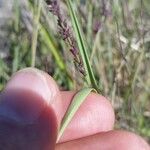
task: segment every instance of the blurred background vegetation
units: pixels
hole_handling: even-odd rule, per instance
[[[109,99],[115,108],[116,116],[116,129],[120,128],[135,132],[144,137],[148,141],[150,142],[150,4],[149,0],[77,0],[73,2],[77,9],[76,13],[82,27],[83,33],[82,33],[85,38],[91,65],[98,84],[101,89],[101,93]],[[58,32],[57,18],[48,11],[48,7],[44,1],[40,0],[6,0],[0,0],[0,89],[2,90],[13,73],[22,68],[27,67],[34,66],[48,72],[56,80],[59,85],[61,90],[76,90],[82,88],[84,84],[83,76],[76,68],[73,61],[73,57],[69,50],[68,45],[65,44]],[[70,17],[64,0],[59,1],[62,15],[70,26],[71,27]],[[71,29],[73,35],[74,34],[73,29]]]

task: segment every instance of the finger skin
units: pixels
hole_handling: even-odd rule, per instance
[[[105,98],[104,97],[97,94],[90,94],[85,101],[81,106],[79,110],[75,115],[74,118],[66,130],[66,131],[63,136],[60,140],[59,142],[62,142],[78,138],[101,132],[106,131],[112,130],[114,123],[115,118],[114,115],[114,111],[109,101]],[[60,126],[60,123],[72,99],[76,92],[62,92],[59,95],[59,91],[57,86],[54,80],[46,73],[35,69],[29,68],[22,70],[15,74],[12,78],[8,83],[6,89],[11,89],[11,87],[22,88],[37,92],[38,93],[49,103],[50,103],[52,108],[53,108],[58,119],[58,126]],[[23,84],[19,84],[21,83],[16,80],[21,80]],[[47,85],[47,88],[43,88],[43,86],[46,87]],[[96,122],[93,124],[91,123]]]
[[[31,68],[27,68],[20,71],[15,74],[8,83],[5,89],[5,91],[10,91],[16,89],[16,90],[20,89],[24,91],[29,91],[35,93],[33,95],[37,94],[43,98],[45,102],[47,102],[54,111],[56,115],[57,121],[57,128],[58,128],[63,117],[72,99],[75,94],[75,92],[61,92],[61,94],[60,94],[57,86],[54,80],[47,74],[43,72],[36,69]],[[103,97],[99,95],[91,94],[87,99],[83,105],[81,107],[78,112],[75,116],[73,120],[70,124],[60,142],[61,142],[73,139],[79,138],[93,134],[104,131],[107,131],[112,129],[114,124],[114,113],[111,105],[108,100],[107,100]],[[95,125],[93,127],[91,126],[92,122],[95,122]],[[33,114],[33,111],[32,113],[29,114]],[[61,95],[62,99],[60,97]],[[38,108],[38,106],[35,107]]]
[[[4,91],[1,95],[0,100],[1,100],[0,105],[0,150],[54,150],[55,145],[56,141],[59,123],[60,122],[61,106],[60,94],[58,88],[56,84],[51,77],[47,78],[45,73],[36,69],[27,68],[16,73],[8,83]]]
[[[140,137],[132,133],[127,132],[123,131],[109,131],[107,132],[101,133],[87,137],[64,143],[60,144],[57,145],[55,150],[92,150],[150,150],[150,148],[148,144]]]
[[[113,108],[109,101],[104,97],[98,94],[92,93],[86,98],[86,99],[79,109],[76,113],[72,120],[66,129],[62,137],[59,142],[63,142],[76,139],[87,136],[95,134],[101,132],[108,131],[113,129],[115,117]],[[75,94],[75,92],[69,92],[65,91],[67,92],[61,92],[63,106],[64,110],[63,114],[64,114],[68,107],[72,99]]]
[[[46,73],[40,70],[33,68],[26,68],[24,69],[23,69],[14,74],[10,80],[7,84],[5,90],[17,89],[21,89],[25,90],[32,91],[39,94],[46,102],[50,104],[50,106],[54,109],[58,122],[58,124],[59,126],[62,118],[62,104],[60,98],[61,100],[60,92],[56,83],[51,76],[50,76]]]
[[[20,90],[15,91],[10,91],[5,93],[5,92],[1,95],[0,112],[0,150],[54,150],[57,134],[57,121],[56,116],[53,110],[49,106],[45,104],[43,99],[38,95],[30,91]]]
[[[114,123],[115,118],[113,109],[109,101],[105,98],[104,97],[97,94],[90,94],[85,101],[81,106],[79,110],[75,115],[72,121],[66,130],[63,136],[60,140],[59,142],[62,142],[79,138],[98,133],[100,132],[112,130]],[[58,126],[60,126],[60,123],[72,99],[76,92],[62,92],[59,95],[59,91],[57,86],[54,80],[47,74],[41,71],[35,69],[29,68],[20,71],[14,75],[7,85],[6,90],[11,89],[13,86],[13,90],[15,88],[27,89],[31,91],[35,92],[41,95],[51,106],[54,110],[58,120]],[[46,88],[43,87],[48,87]]]

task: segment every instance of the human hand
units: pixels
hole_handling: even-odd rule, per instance
[[[150,150],[150,148],[146,142],[140,137],[132,133],[124,131],[114,130],[113,129],[115,117],[114,116],[114,111],[111,105],[107,99],[100,95],[92,93],[88,96],[86,100],[81,106],[77,112],[58,143],[56,145],[56,140],[59,127],[62,119],[72,99],[75,94],[75,92],[68,91],[60,92],[54,80],[47,74],[43,72],[36,69],[29,68],[20,71],[13,76],[6,86],[5,90],[1,93],[0,112],[0,150],[69,150],[136,150]]]

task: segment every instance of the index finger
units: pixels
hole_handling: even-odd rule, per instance
[[[76,113],[72,120],[66,129],[64,133],[59,142],[64,142],[80,138],[95,134],[97,133],[104,132],[108,131],[113,129],[114,123],[115,118],[114,111],[111,104],[106,98],[101,95],[93,93],[91,93],[86,99],[79,109]],[[64,115],[72,100],[74,95],[77,93],[73,91],[64,91],[62,92],[61,92],[63,108],[63,115]]]

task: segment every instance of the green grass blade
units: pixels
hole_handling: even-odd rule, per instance
[[[31,50],[32,48],[32,53],[31,66],[34,67],[35,65],[36,52],[37,44],[38,35],[39,25],[40,16],[41,12],[42,4],[42,0],[39,0],[38,2],[38,6],[39,7],[35,8],[34,25],[33,29],[32,42],[32,46]]]
[[[60,55],[58,50],[55,46],[52,40],[51,39],[50,35],[48,33],[45,28],[41,25],[40,26],[40,31],[39,31],[42,38],[45,44],[46,44],[53,55],[55,59],[57,64],[61,70],[65,70],[65,65],[61,56]]]
[[[14,50],[14,56],[12,64],[12,72],[14,73],[18,70],[19,64],[19,50],[20,50],[19,46],[16,46]]]
[[[72,4],[71,0],[66,0],[67,4],[70,14],[72,22],[76,37],[79,48],[79,49],[83,62],[86,72],[87,76],[86,74],[86,79],[88,83],[88,85],[92,86],[94,88],[98,91],[99,91],[99,88],[97,86],[96,80],[94,76],[94,74],[92,70],[88,56],[86,47],[84,42],[84,38],[83,37],[81,28],[77,18],[75,12],[73,8],[73,4]]]
[[[39,34],[42,39],[44,43],[48,48],[50,52],[51,52],[54,57],[56,61],[56,63],[61,70],[65,70],[65,64],[61,56],[57,47],[56,48],[56,44],[52,38],[52,37],[47,31],[44,25],[38,21],[38,31],[37,29],[36,33],[39,32]],[[38,9],[38,13],[40,11],[41,16],[43,12],[43,8],[44,10],[46,6],[45,7],[45,2],[41,1],[40,3],[41,3],[39,7],[40,7],[40,9]],[[35,55],[34,53],[35,51],[35,44],[32,43],[32,52],[33,50],[32,57],[36,56]],[[31,2],[29,3],[32,10],[33,13],[34,11],[34,7],[32,3]],[[32,63],[33,65],[35,61],[33,57]],[[39,13],[37,19],[39,20]]]
[[[19,18],[20,20],[19,16],[20,18],[20,13],[19,0],[15,0],[14,3],[15,19],[15,21],[14,28],[17,33],[19,30],[19,20],[20,22]]]
[[[63,119],[60,129],[59,134],[57,140],[58,141],[64,132],[66,128],[70,122],[77,111],[81,105],[85,100],[88,95],[93,91],[96,91],[92,88],[85,88],[81,90],[80,90],[74,97],[69,108],[68,109]]]

